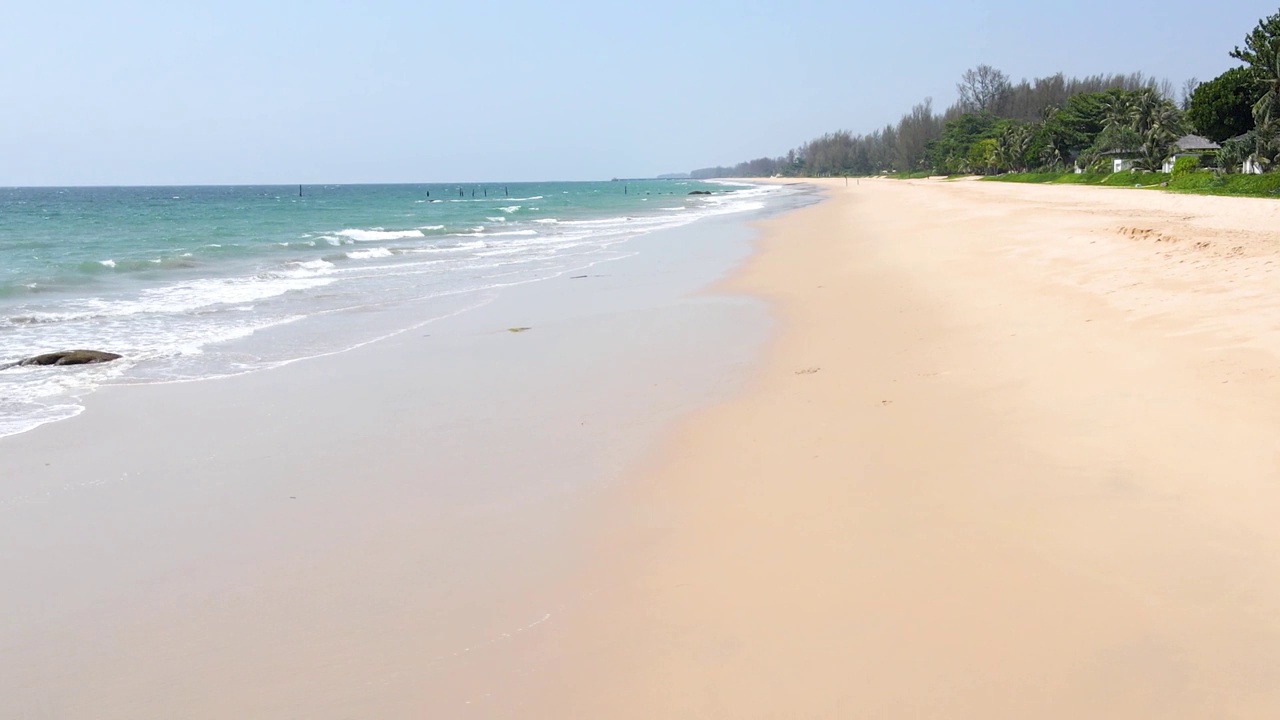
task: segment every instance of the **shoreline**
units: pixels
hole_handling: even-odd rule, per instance
[[[318,717],[349,713],[401,717],[430,708],[457,707],[496,677],[517,681],[554,648],[559,626],[580,598],[567,579],[590,540],[583,532],[600,496],[667,426],[687,412],[726,398],[744,378],[770,321],[758,302],[702,292],[750,252],[747,219],[766,210],[708,219],[645,237],[637,254],[590,278],[553,280],[512,289],[481,309],[358,349],[270,370],[211,381],[106,388],[89,399],[89,413],[0,440],[0,569],[10,581],[0,593],[0,714],[115,717],[262,717],[267,708]]]
[[[129,189],[100,189],[68,198],[34,192],[25,200],[6,199],[16,216],[4,227],[22,236],[29,207],[60,203],[86,212],[89,222],[118,230],[81,250],[78,264],[67,261],[42,271],[25,269],[19,252],[8,284],[0,288],[0,355],[9,360],[75,348],[101,348],[125,356],[114,362],[50,372],[20,368],[0,372],[0,437],[19,433],[82,413],[82,399],[99,387],[199,380],[235,376],[351,349],[480,307],[513,286],[608,270],[590,269],[631,256],[649,233],[758,208],[774,190],[759,185],[695,184],[715,191],[715,197],[687,197],[688,183],[658,183],[649,191],[617,195],[599,183],[535,183],[517,187],[514,197],[430,199],[431,186],[408,186],[384,193],[347,187],[331,188],[305,200],[264,197],[245,187],[230,194],[178,188],[160,194],[164,210],[152,226],[132,216],[118,217],[103,209],[156,200]],[[158,231],[176,223],[177,247],[161,250],[147,247]],[[37,245],[51,242],[43,220],[30,230]],[[228,227],[208,226],[220,214],[246,217]]]

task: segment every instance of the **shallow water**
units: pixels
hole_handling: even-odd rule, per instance
[[[788,192],[784,188],[718,185],[686,181],[477,185],[317,186],[297,187],[23,188],[0,190],[0,361],[61,349],[90,348],[122,353],[126,360],[93,368],[15,369],[0,373],[0,437],[80,413],[82,396],[105,383],[163,382],[231,375],[355,347],[406,329],[408,320],[394,309],[413,304],[412,325],[464,313],[491,301],[500,288],[561,276],[635,253],[634,239],[706,217],[760,209],[767,198]],[[714,191],[712,195],[689,196],[694,189]]]

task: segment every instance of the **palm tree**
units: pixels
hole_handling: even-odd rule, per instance
[[[996,161],[1001,167],[1016,171],[1026,170],[1025,156],[1032,140],[1032,132],[1030,127],[1025,125],[1011,125],[1005,129],[997,140]]]
[[[1254,67],[1263,95],[1252,108],[1257,128],[1261,131],[1263,127],[1272,125],[1274,120],[1280,119],[1280,37],[1257,53],[1257,62]]]
[[[1131,126],[1132,116],[1132,104],[1128,94],[1120,93],[1112,93],[1101,100],[1101,107],[1103,115],[1103,130]]]
[[[1164,100],[1154,90],[1146,89],[1136,93],[1129,104],[1129,126],[1145,136],[1151,128],[1155,119],[1163,111]]]

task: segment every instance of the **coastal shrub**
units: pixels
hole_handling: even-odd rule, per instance
[[[1268,173],[1260,175],[1229,174],[1221,171],[1209,172],[1189,172],[1173,176],[1156,173],[1139,173],[1127,172],[1111,174],[1077,173],[1011,173],[983,178],[983,181],[1034,183],[1101,185],[1132,188],[1135,184],[1178,192],[1197,194],[1280,198],[1280,173]],[[1168,183],[1162,189],[1161,183]]]
[[[1215,174],[1207,172],[1187,172],[1180,174],[1175,173],[1169,183],[1169,188],[1180,192],[1203,193],[1209,192],[1216,188],[1222,187],[1222,180],[1215,180]]]
[[[1197,156],[1185,156],[1176,158],[1172,170],[1173,177],[1177,177],[1197,172],[1201,164],[1201,159]]]
[[[1280,173],[1268,173],[1260,175],[1254,175],[1232,174],[1223,176],[1223,181],[1220,185],[1201,188],[1198,192],[1219,195],[1232,195],[1262,197],[1280,197]]]

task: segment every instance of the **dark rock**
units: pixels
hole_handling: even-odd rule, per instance
[[[699,190],[691,191],[687,195],[711,195],[712,193],[711,191]]]
[[[0,367],[0,369],[22,366],[57,366],[91,364],[113,361],[122,357],[118,354],[91,350],[72,350],[39,355]]]

